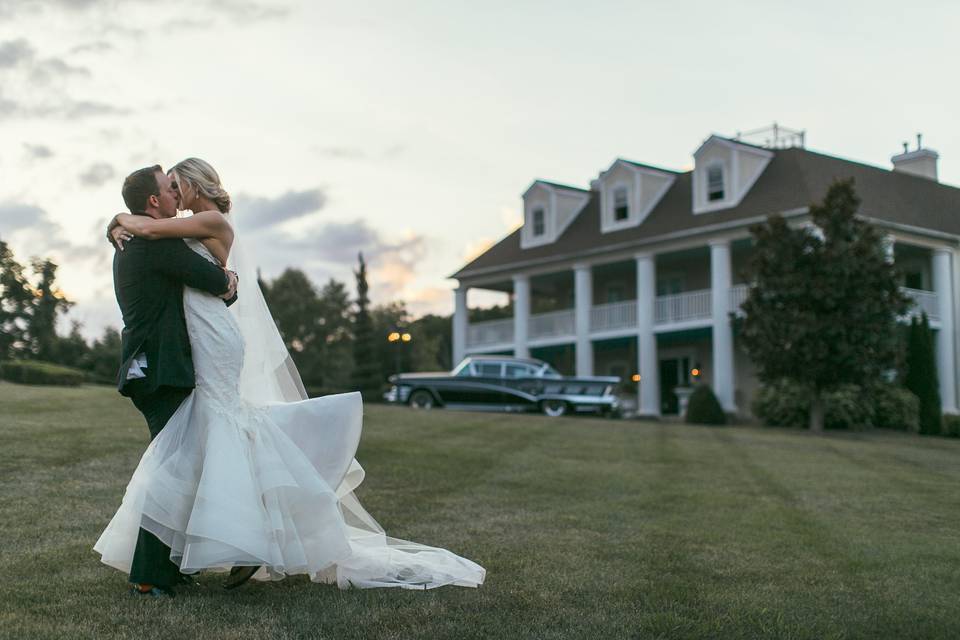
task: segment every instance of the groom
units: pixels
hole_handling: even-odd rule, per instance
[[[183,287],[187,286],[219,296],[229,305],[236,300],[237,275],[218,267],[191,249],[180,239],[145,240],[127,236],[111,222],[107,236],[121,248],[114,254],[113,271],[115,294],[123,316],[122,361],[118,375],[118,391],[129,398],[145,417],[152,441],[195,386],[194,370],[183,310]],[[140,528],[129,577],[135,594],[155,596],[174,596],[173,585],[192,582],[170,559],[170,549],[149,531]],[[158,165],[135,171],[124,180],[122,196],[130,213],[158,218],[175,218],[180,200],[178,185]]]

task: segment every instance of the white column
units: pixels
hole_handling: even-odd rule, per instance
[[[729,239],[710,241],[711,271],[712,341],[713,369],[712,375],[714,391],[724,411],[728,413],[736,413],[737,409],[734,400],[735,383],[734,374],[733,335],[729,312],[729,292],[732,284],[731,271],[730,246]]]
[[[636,255],[638,339],[638,370],[641,377],[639,384],[639,414],[645,416],[660,416],[660,393],[656,337],[654,333],[655,303],[656,282],[654,256],[648,252]]]
[[[513,277],[514,293],[514,356],[519,357],[529,357],[528,336],[528,331],[530,312],[530,290],[529,275],[517,275]]]
[[[594,361],[593,346],[590,337],[590,326],[592,302],[592,271],[589,265],[578,264],[574,266],[575,327],[576,337],[575,353],[576,357],[576,373],[577,377],[592,376]]]
[[[453,367],[462,361],[466,354],[468,323],[467,292],[468,288],[462,285],[454,290],[455,306],[453,320]]]
[[[952,269],[952,251],[948,249],[939,249],[934,251],[933,260],[933,285],[936,292],[940,327],[936,335],[937,363],[942,409],[946,413],[957,413],[955,376],[954,343],[953,292]]]

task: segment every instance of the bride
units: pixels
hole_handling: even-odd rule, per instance
[[[171,549],[170,558],[185,575],[208,569],[247,573],[260,580],[277,580],[292,574],[307,574],[314,582],[335,583],[341,588],[396,587],[426,589],[447,585],[480,586],[486,574],[480,565],[442,549],[389,537],[352,494],[365,475],[354,457],[362,429],[362,401],[358,392],[308,399],[297,372],[265,304],[251,265],[244,260],[229,214],[230,200],[215,170],[203,160],[190,157],[169,170],[180,187],[183,207],[199,213],[183,218],[158,219],[121,213],[116,220],[126,232],[148,239],[178,237],[211,262],[229,265],[240,277],[239,301],[228,309],[218,297],[185,287],[183,305],[196,376],[196,386],[145,452],[128,485],[120,507],[94,547],[105,564],[129,573],[140,527],[152,533]]]

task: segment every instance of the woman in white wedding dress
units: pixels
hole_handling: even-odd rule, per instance
[[[105,564],[129,572],[140,527],[150,531],[171,548],[171,558],[185,575],[205,569],[226,570],[237,567],[262,567],[253,577],[260,580],[281,579],[286,575],[306,574],[315,582],[337,583],[340,588],[396,587],[426,589],[445,585],[480,586],[486,574],[482,566],[445,550],[389,537],[352,494],[365,473],[354,458],[362,429],[362,403],[359,392],[308,399],[248,265],[243,263],[228,214],[231,202],[212,166],[193,157],[170,169],[180,186],[183,208],[202,212],[186,218],[156,220],[143,216],[120,215],[117,220],[128,232],[146,238],[183,237],[192,249],[217,264],[229,264],[240,276],[239,301],[229,309],[220,298],[185,287],[184,308],[197,385],[146,450],[127,487],[122,504],[94,547]]]

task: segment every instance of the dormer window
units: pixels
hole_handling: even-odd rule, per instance
[[[621,186],[614,189],[614,222],[620,222],[628,219],[629,215],[628,196],[628,192],[626,186]]]
[[[723,200],[725,196],[723,169],[720,164],[709,166],[707,172],[707,194],[709,202],[713,202]]]
[[[544,235],[545,231],[545,212],[543,208],[538,208],[533,210],[532,215],[532,227],[533,235],[538,237]]]

